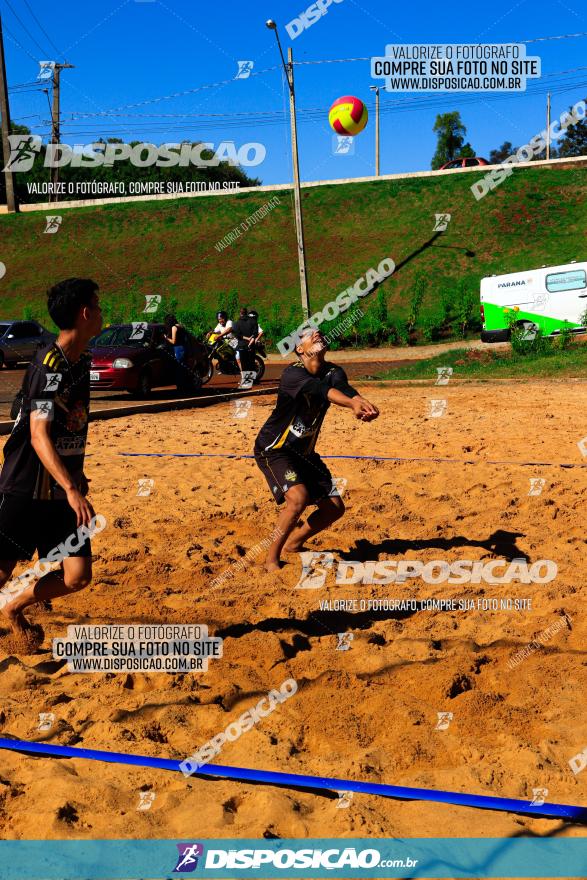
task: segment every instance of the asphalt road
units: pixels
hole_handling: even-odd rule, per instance
[[[10,419],[10,408],[13,400],[22,383],[25,372],[25,366],[14,369],[0,369],[0,422]],[[91,393],[91,409],[105,409],[115,407],[131,406],[137,404],[137,398],[126,392],[108,391]],[[391,367],[402,362],[366,360],[360,362],[356,361],[345,363],[344,367],[349,378],[367,375],[373,375],[380,371]],[[210,383],[204,386],[199,395],[211,395],[236,390],[240,377],[215,374]],[[259,387],[277,386],[283,369],[290,359],[282,363],[267,363],[265,374]],[[172,386],[154,390],[148,399],[154,401],[172,400],[178,396],[176,389]]]

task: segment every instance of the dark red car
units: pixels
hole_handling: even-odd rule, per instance
[[[441,166],[440,170],[448,170],[473,167],[484,166],[489,165],[489,162],[485,159],[481,157],[468,157],[462,158],[453,159]]]
[[[148,396],[153,388],[173,385],[176,381],[176,364],[171,347],[165,341],[163,324],[136,322],[132,324],[118,324],[107,327],[89,343],[92,356],[90,378],[92,390],[124,390],[142,397]],[[201,385],[201,376],[206,374],[209,367],[207,352],[203,344],[193,340],[185,360],[193,375],[193,391]]]

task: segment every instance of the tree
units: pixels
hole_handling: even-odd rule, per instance
[[[490,150],[489,159],[490,164],[499,164],[505,161],[507,158],[516,153],[518,148],[513,146],[511,142],[506,141],[497,149]]]
[[[28,127],[11,122],[10,133],[13,134],[21,134],[28,135],[32,133]],[[0,124],[0,132],[3,130]]]
[[[458,156],[465,158],[471,158],[476,156],[476,152],[471,146],[469,142],[466,142],[460,150]]]
[[[121,183],[128,187],[129,182],[138,182],[157,181],[165,185],[200,183],[204,186],[222,188],[225,181],[238,182],[242,188],[261,184],[260,179],[249,177],[240,165],[232,165],[223,159],[218,165],[200,166],[180,166],[160,167],[156,165],[137,167],[128,159],[122,159],[111,165],[100,165],[93,167],[75,167],[65,164],[60,170],[60,181],[66,185],[85,182]],[[37,202],[40,200],[38,185],[49,183],[49,169],[44,167],[47,145],[42,144],[30,171],[15,172],[15,183],[20,203]],[[72,200],[88,198],[81,188],[78,192],[72,185],[73,192],[67,191],[67,198]],[[114,137],[106,139],[100,136],[93,143],[110,144],[123,144],[122,140]],[[6,202],[4,176],[0,172],[0,205]],[[12,133],[28,135],[30,130],[23,126],[13,125],[11,129]],[[202,158],[209,161],[214,155],[214,150],[202,150]],[[93,194],[94,198],[108,197],[109,192]],[[138,141],[128,141],[131,147],[141,143]],[[195,141],[190,144],[195,147],[200,142]],[[33,185],[37,186],[36,192]]]
[[[432,160],[431,165],[431,169],[438,169],[445,163],[460,155],[460,152],[463,147],[466,129],[457,110],[451,112],[437,115],[433,130],[438,136],[437,148]]]
[[[587,119],[582,119],[575,124],[568,127],[559,141],[558,157],[561,158],[576,156],[587,155]]]

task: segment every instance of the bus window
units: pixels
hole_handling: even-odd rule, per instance
[[[584,289],[587,285],[587,273],[583,270],[574,270],[572,271],[550,274],[546,276],[546,287],[549,292],[558,292]]]

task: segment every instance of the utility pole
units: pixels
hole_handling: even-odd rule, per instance
[[[288,63],[290,83],[290,114],[294,184],[294,203],[296,218],[297,242],[303,318],[307,320],[311,315],[307,279],[304,233],[299,169],[294,81],[293,53],[291,47],[288,47]]]
[[[380,176],[380,99],[380,86],[370,86],[370,90],[375,91],[375,106],[376,110],[375,129],[375,162],[376,176]]]
[[[75,66],[67,63],[63,64],[55,63],[53,71],[52,83],[53,87],[52,116],[52,134],[51,143],[55,145],[60,143],[60,73],[62,69],[69,69]],[[51,169],[51,190],[50,201],[58,201],[57,186],[59,179],[59,169],[55,164]]]
[[[294,79],[294,72],[293,55],[291,47],[288,48],[288,61],[286,65],[277,29],[277,25],[272,19],[265,23],[269,29],[274,30],[287,80],[290,94],[290,113],[294,190],[294,203],[301,297],[302,311],[305,322],[311,315],[306,265],[304,233],[298,155],[297,130]]]
[[[10,130],[10,115],[3,39],[1,17],[0,20],[0,122],[2,129],[2,150],[4,158],[4,166],[8,165],[11,155],[9,138]],[[18,211],[18,204],[14,187],[14,178],[12,170],[4,170],[4,176],[6,193],[7,209],[10,213]]]
[[[549,160],[550,158],[550,127],[551,105],[551,97],[550,92],[547,95],[547,105],[546,128],[546,159]]]

